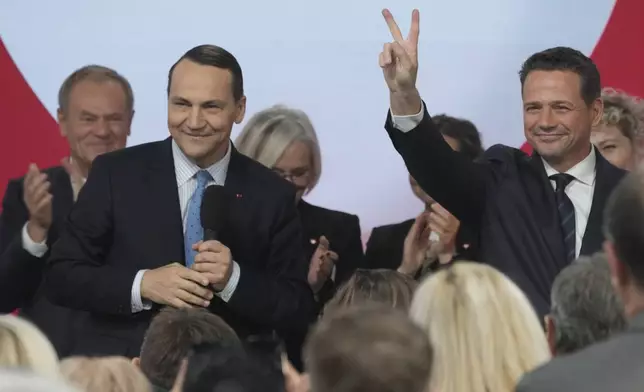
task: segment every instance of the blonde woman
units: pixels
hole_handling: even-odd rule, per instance
[[[283,178],[293,183],[296,189],[296,200],[304,231],[304,242],[307,258],[310,262],[309,283],[320,299],[329,298],[329,293],[322,290],[332,280],[331,273],[335,265],[335,283],[341,283],[347,280],[361,263],[363,253],[359,221],[357,216],[312,205],[301,199],[313,190],[319,181],[322,169],[320,148],[315,130],[309,118],[303,111],[278,105],[259,112],[250,119],[235,142],[236,148],[242,153],[272,169]]]
[[[410,312],[411,318],[426,330],[435,351],[434,367],[432,373],[431,390],[443,392],[513,392],[521,376],[548,360],[550,355],[546,338],[537,316],[524,293],[510,280],[501,273],[487,265],[469,262],[458,262],[453,265],[436,273],[421,283],[414,296]]]
[[[352,306],[373,303],[377,303],[382,304],[407,312],[409,309],[417,283],[412,277],[392,270],[384,269],[368,270],[370,269],[358,269],[350,279],[340,287],[334,296],[327,304],[325,308],[325,313]]]
[[[235,146],[240,152],[264,165],[295,186],[296,190],[295,200],[301,220],[303,232],[302,244],[305,256],[308,261],[308,281],[316,296],[319,312],[327,300],[332,297],[337,286],[349,279],[358,266],[362,264],[363,252],[359,220],[357,216],[316,206],[304,201],[303,197],[311,192],[317,184],[322,173],[321,152],[317,136],[311,120],[303,111],[278,105],[259,112],[251,117],[235,141]],[[301,353],[304,337],[297,334],[291,334],[286,343],[290,358],[298,369],[302,369]]]
[[[4,315],[0,317],[0,368],[19,368],[29,370],[37,374],[50,378],[59,378],[59,364],[58,357],[54,348],[44,334],[35,326],[30,322],[16,316],[8,315]]]
[[[152,387],[141,371],[128,359],[121,357],[104,357],[98,358],[76,357],[72,357],[62,361],[60,367],[61,372],[64,378],[72,385],[81,391],[88,392],[152,392]]]
[[[642,143],[644,134],[644,101],[638,98],[611,88],[606,88],[601,91],[604,104],[604,113],[601,123],[591,132],[591,141],[599,150],[604,157],[614,165],[625,170],[631,171],[640,160],[644,151]]]

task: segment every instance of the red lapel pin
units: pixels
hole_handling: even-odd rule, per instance
[[[243,197],[242,194],[238,193],[236,194],[236,198],[240,199],[241,198]]]

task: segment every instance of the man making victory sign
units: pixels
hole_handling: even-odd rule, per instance
[[[549,291],[554,278],[560,270],[581,254],[592,254],[602,248],[602,212],[609,194],[625,173],[608,163],[590,144],[591,129],[601,121],[603,108],[599,73],[593,61],[577,50],[565,47],[552,48],[533,54],[523,64],[519,73],[523,99],[524,135],[535,151],[530,157],[518,149],[500,145],[493,146],[475,163],[452,150],[435,127],[416,87],[418,61],[419,12],[414,9],[409,35],[405,40],[391,13],[384,9],[383,14],[395,41],[385,44],[379,60],[390,94],[390,111],[385,127],[395,147],[403,158],[410,173],[427,193],[461,221],[479,232],[480,247],[478,259],[495,267],[513,279],[527,295],[540,315],[545,315],[549,308]]]

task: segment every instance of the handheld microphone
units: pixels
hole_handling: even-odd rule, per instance
[[[204,231],[203,241],[218,240],[220,234],[226,222],[229,202],[229,198],[227,192],[223,186],[217,185],[211,185],[206,188],[203,197],[200,212],[201,224]]]

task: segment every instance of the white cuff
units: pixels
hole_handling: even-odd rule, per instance
[[[410,131],[417,127],[423,119],[424,115],[425,108],[423,102],[421,102],[421,107],[420,112],[414,115],[401,116],[392,114],[392,122],[395,128],[405,133]]]
[[[42,242],[38,243],[34,242],[30,237],[28,233],[27,226],[27,222],[23,227],[21,237],[22,235],[22,245],[23,249],[33,256],[38,258],[43,257],[48,250],[48,247],[46,243],[46,240]]]
[[[144,273],[148,270],[141,270],[137,272],[134,280],[131,291],[131,307],[132,313],[136,313],[140,312],[144,310],[151,310],[152,306],[151,302],[142,299],[140,291],[143,277]]]
[[[240,276],[240,268],[238,264],[233,260],[233,268],[231,276],[227,284],[223,290],[215,294],[221,299],[225,302],[228,302],[234,293],[239,282]]]

